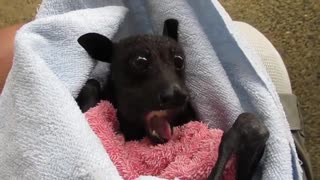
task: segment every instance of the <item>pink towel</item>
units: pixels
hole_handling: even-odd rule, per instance
[[[123,135],[117,133],[118,127],[118,122],[116,118],[116,110],[109,102],[103,101],[93,108],[92,108],[85,114],[92,129],[100,139],[106,151],[117,168],[121,176],[125,179],[134,179],[141,175],[152,176],[156,176],[161,178],[172,179],[176,177],[180,179],[206,179],[210,173],[218,157],[218,149],[223,132],[217,129],[209,129],[205,124],[198,122],[190,122],[180,127],[176,127],[172,137],[168,143],[153,146],[147,137],[140,141],[135,141],[125,142]],[[224,179],[228,180],[235,179],[235,159],[233,156],[227,165],[224,174]]]

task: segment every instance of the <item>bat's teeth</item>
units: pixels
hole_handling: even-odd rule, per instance
[[[157,134],[155,130],[153,130],[152,133],[153,136],[157,136]]]
[[[154,130],[152,131],[152,135],[158,138],[159,138],[159,137],[158,133]]]

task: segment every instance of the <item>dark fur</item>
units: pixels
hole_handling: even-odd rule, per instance
[[[88,50],[90,55],[95,58],[101,60],[111,63],[110,69],[112,73],[108,75],[108,85],[101,93],[97,94],[99,85],[92,80],[88,81],[87,88],[88,93],[83,93],[78,98],[78,102],[81,101],[80,106],[87,106],[80,109],[87,110],[90,106],[94,106],[100,99],[108,99],[118,110],[118,116],[120,123],[120,128],[127,140],[140,139],[146,135],[144,121],[144,117],[149,111],[164,109],[179,108],[174,119],[171,123],[172,126],[180,125],[190,120],[193,116],[183,120],[181,116],[185,114],[185,109],[189,109],[188,94],[185,84],[184,69],[176,69],[173,59],[177,55],[183,58],[185,57],[182,47],[174,40],[168,37],[149,35],[141,35],[124,39],[117,43],[113,43],[111,48],[102,51],[110,53],[110,56],[99,52],[92,52]],[[92,33],[82,37],[87,41],[89,35],[96,42],[97,37],[101,36],[99,42],[102,38],[102,43],[96,43],[100,47],[103,43],[105,47],[112,45],[100,35]],[[139,57],[147,57],[150,61],[147,68],[139,68],[136,64],[136,58]],[[167,100],[167,102],[161,102],[161,96],[164,96],[172,91],[172,86],[176,86],[178,93],[174,98]],[[87,94],[91,95],[90,101],[96,103],[84,104],[82,99],[86,99]],[[186,97],[186,101],[179,99],[179,94]],[[94,48],[93,51],[101,51],[97,48]],[[84,39],[78,39],[83,44]],[[91,47],[95,46],[89,43]]]
[[[108,84],[105,89],[101,90],[98,82],[94,80],[89,80],[79,94],[77,101],[83,112],[92,107],[101,99],[108,99],[118,110],[118,117],[120,124],[120,129],[127,140],[140,139],[147,135],[156,143],[162,142],[151,136],[146,129],[145,117],[148,112],[156,110],[167,109],[174,109],[170,123],[171,127],[184,124],[197,117],[191,106],[189,95],[185,83],[185,77],[184,64],[182,67],[180,59],[184,61],[185,57],[184,52],[178,41],[178,35],[177,31],[178,23],[176,20],[167,20],[164,27],[163,36],[149,35],[144,35],[131,37],[124,39],[117,43],[111,41],[107,38],[101,35],[95,33],[91,33],[81,36],[78,41],[87,51],[91,57],[98,60],[110,63],[111,72],[108,76]],[[238,179],[250,178],[255,166],[258,162],[261,156],[268,136],[268,132],[264,125],[251,114],[241,114],[234,125],[224,136],[220,146],[219,159],[209,178],[210,179],[220,179],[226,162],[232,153],[239,153]],[[147,58],[148,62],[144,61],[138,61],[139,57]],[[181,58],[176,62],[175,58]]]

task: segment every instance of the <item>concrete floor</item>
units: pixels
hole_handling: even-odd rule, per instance
[[[306,143],[308,150],[312,157],[312,162],[315,175],[315,179],[320,179],[320,96],[318,95],[320,91],[320,5],[319,0],[284,0],[280,1],[276,0],[220,0],[233,19],[246,22],[252,25],[265,34],[278,50],[282,56],[287,67],[291,79],[294,92],[299,98],[301,102],[301,106],[302,114],[305,120],[306,138]],[[32,20],[36,12],[36,9],[41,0],[0,0],[0,27],[6,26],[21,22]]]
[[[41,0],[0,0],[0,27],[2,27],[14,24],[28,21],[32,20],[32,19],[36,13],[36,10],[41,2]]]

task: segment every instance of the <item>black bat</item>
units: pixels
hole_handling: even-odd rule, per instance
[[[136,140],[148,136],[155,144],[160,143],[166,143],[172,135],[173,127],[182,125],[190,121],[198,118],[196,112],[192,106],[188,90],[185,83],[185,54],[183,49],[178,40],[178,21],[174,19],[169,19],[164,22],[163,36],[151,35],[139,35],[126,38],[117,42],[113,42],[108,38],[100,34],[94,33],[88,33],[81,36],[78,40],[79,44],[86,50],[91,57],[97,60],[110,63],[110,73],[106,75],[107,85],[102,89],[98,81],[93,79],[88,80],[76,100],[83,112],[94,106],[102,99],[109,100],[117,109],[117,114],[120,125],[120,130],[124,135],[127,140]],[[237,173],[237,179],[250,179],[263,153],[266,142],[269,136],[269,132],[263,123],[256,118],[253,114],[247,113],[242,113],[237,119],[232,127],[223,135],[219,150],[219,155],[218,160],[208,179],[220,179],[227,161],[232,153],[236,153],[238,158]]]

